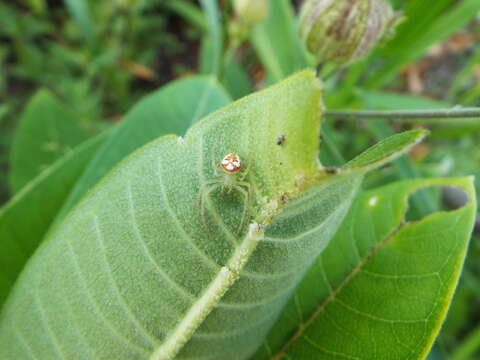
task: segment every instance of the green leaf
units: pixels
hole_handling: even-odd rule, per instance
[[[9,106],[5,104],[0,104],[0,124],[1,126],[5,118],[9,111]]]
[[[470,57],[467,63],[463,65],[460,71],[456,72],[454,79],[450,88],[448,92],[447,99],[452,102],[456,99],[461,99],[459,103],[463,103],[462,99],[459,94],[463,88],[468,88],[472,75],[474,72],[476,67],[480,62],[480,47],[477,46],[474,53]]]
[[[45,0],[27,0],[27,2],[32,12],[36,14],[36,15],[40,15],[44,14],[47,7],[46,2]]]
[[[406,65],[423,55],[430,46],[447,38],[456,31],[468,24],[480,10],[480,2],[477,0],[466,0],[460,1],[442,0],[431,3],[429,2],[410,2],[410,6],[407,10],[407,15],[410,19],[401,25],[398,36],[394,39],[383,49],[381,49],[381,54],[385,56],[388,61],[384,61],[385,65],[380,69],[376,69],[374,74],[367,82],[368,88],[376,88],[388,81]]]
[[[397,136],[383,143],[379,160],[367,155],[337,175],[328,175],[318,164],[319,124],[321,113],[321,87],[313,72],[305,70],[273,87],[240,100],[211,115],[191,128],[184,139],[172,135],[159,138],[132,154],[96,186],[56,229],[27,265],[0,316],[0,357],[74,358],[141,359],[247,359],[258,347],[309,266],[326,246],[343,218],[366,172],[409,148],[424,132],[409,133],[410,143],[399,141]],[[234,152],[244,159],[245,170],[230,177],[215,175],[215,165],[225,154]],[[277,145],[279,135],[284,135],[283,145]],[[244,183],[240,183],[240,176],[246,176]]]
[[[429,132],[425,130],[412,130],[388,137],[370,148],[366,151],[346,164],[343,169],[349,169],[364,168],[374,169],[394,160],[403,153],[398,151],[398,149],[411,149],[412,146],[420,142]]]
[[[219,11],[217,0],[200,0],[206,19],[207,19],[208,29],[203,38],[202,42],[200,58],[200,72],[204,74],[210,74],[218,76],[220,73],[222,65],[223,39],[220,15],[220,9]]]
[[[69,107],[58,100],[46,90],[40,90],[30,101],[21,117],[12,148],[10,161],[11,165],[10,182],[13,191],[16,192],[29,182],[55,161],[70,151],[74,147],[84,141],[87,137],[79,119]]]
[[[364,108],[373,109],[410,109],[414,108],[421,109],[427,109],[447,107],[450,105],[416,96],[400,94],[379,92],[377,91],[360,91],[360,96],[364,104]],[[425,215],[435,211],[439,208],[434,198],[430,191],[420,191],[415,194],[412,199],[413,206],[420,214]],[[398,178],[404,180],[421,177],[419,172],[408,157],[404,156],[393,163]],[[384,138],[389,136],[393,133],[392,126],[384,120],[375,119],[370,121],[367,126],[370,131],[378,138]]]
[[[363,193],[357,198],[333,240],[311,268],[257,355],[255,359],[317,359],[374,359],[425,359],[446,315],[462,268],[474,223],[476,204],[472,177],[451,179],[425,179],[400,182]],[[468,196],[468,204],[454,211],[434,213],[416,222],[405,222],[404,217],[408,207],[408,197],[419,189],[432,186],[455,186],[466,192]]]
[[[298,33],[296,20],[293,8],[289,0],[276,0],[275,4],[271,3],[269,14],[266,20],[254,28],[251,36],[251,40],[256,51],[263,65],[267,70],[270,78],[276,81],[280,80],[291,74],[304,68],[308,65],[307,54],[300,40]]]
[[[172,134],[183,135],[190,126],[204,116],[229,103],[230,99],[226,92],[213,77],[197,76],[176,81],[164,87],[142,100],[128,113],[123,121],[117,126],[112,135],[103,145],[91,162],[82,177],[77,183],[61,213],[60,218],[64,216],[97,182],[121,160],[133,151],[161,135]]]
[[[92,39],[95,34],[95,28],[94,23],[91,12],[89,8],[89,1],[69,0],[63,0],[70,14],[76,23],[80,30],[82,35],[88,40],[92,40]]]
[[[455,350],[451,357],[451,360],[468,360],[473,359],[478,352],[480,348],[480,327],[475,327],[461,345]]]
[[[45,170],[13,197],[0,211],[0,271],[0,308],[5,300],[16,279],[27,261],[35,251],[42,240],[50,225],[61,207],[73,185],[77,181],[85,167],[92,157],[104,139],[106,135],[99,135],[76,148]]]
[[[176,0],[178,1],[161,2],[160,5],[174,12],[180,16],[193,25],[204,31],[208,31],[208,27],[207,22],[204,15],[198,7],[198,6],[192,3],[187,0]]]

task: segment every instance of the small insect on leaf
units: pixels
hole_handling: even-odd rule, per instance
[[[277,137],[276,144],[280,146],[281,146],[285,143],[286,139],[286,136],[282,134]]]
[[[328,174],[334,175],[338,173],[338,168],[334,167],[327,167],[326,169],[325,167],[325,172]]]

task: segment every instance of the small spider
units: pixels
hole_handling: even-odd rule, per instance
[[[286,139],[286,136],[282,134],[283,135],[279,135],[276,140],[276,144],[280,146],[281,146],[285,143]]]
[[[212,156],[212,165],[216,178],[205,181],[200,188],[200,208],[202,224],[206,227],[206,219],[205,215],[206,207],[209,195],[215,190],[220,188],[222,194],[225,192],[229,193],[234,190],[242,196],[243,200],[243,206],[237,233],[238,234],[243,226],[251,207],[252,190],[249,182],[245,181],[245,179],[250,169],[251,160],[246,168],[244,168],[240,156],[234,153],[230,153],[223,157],[223,159],[217,164]],[[219,169],[221,173],[219,175]]]

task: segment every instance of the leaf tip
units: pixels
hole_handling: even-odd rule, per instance
[[[396,159],[400,156],[408,152],[416,145],[422,141],[429,133],[429,131],[425,129],[416,129],[396,134],[379,142],[346,164],[343,168],[343,170],[352,170],[368,172],[369,171],[380,167]]]

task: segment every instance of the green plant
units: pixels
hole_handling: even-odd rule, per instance
[[[272,1],[265,21],[243,28],[240,38],[224,20],[235,10],[214,0],[200,0],[204,14],[192,3],[180,0],[160,6],[189,21],[203,33],[199,66],[202,73],[172,82],[139,101],[114,128],[86,120],[81,103],[72,108],[43,88],[33,97],[22,116],[12,143],[10,180],[16,193],[0,211],[0,359],[42,358],[169,359],[296,359],[375,358],[424,359],[429,355],[446,317],[462,271],[476,217],[476,194],[469,160],[476,148],[472,128],[479,109],[442,110],[466,91],[475,105],[475,91],[464,79],[473,66],[468,61],[447,100],[428,100],[379,88],[426,47],[466,23],[463,16],[480,7],[477,2],[441,0],[431,8],[414,1],[404,8],[408,17],[391,42],[410,55],[390,57],[398,49],[389,43],[347,70],[327,63],[316,73],[303,69],[315,63],[299,39],[294,10],[288,0]],[[117,45],[123,30],[111,36],[108,26],[96,25],[94,17],[122,10],[122,19],[137,29],[152,29],[144,23],[146,9],[155,9],[155,1],[119,2],[114,6],[65,1],[72,20],[89,51],[99,51],[98,44],[111,37]],[[478,297],[476,254],[469,257],[459,296],[433,355],[450,352],[457,359],[467,359],[479,349],[477,329],[463,344],[460,335],[470,299]],[[116,94],[100,95],[91,111],[103,114],[102,103],[116,102],[110,109],[121,110],[133,102],[125,88],[132,83],[112,70],[92,74],[87,89],[101,76],[107,89],[123,83]],[[204,187],[216,179],[215,166],[229,153],[239,154],[246,169],[241,188]],[[253,60],[264,65],[266,89],[245,97],[253,87],[248,71]],[[443,150],[420,160],[404,155],[421,143],[429,132],[417,126],[418,122],[433,134],[426,145]],[[413,19],[425,15],[415,27],[422,35],[414,46],[408,39]],[[455,205],[449,208],[439,195],[444,190],[454,191]],[[451,156],[456,166],[441,173],[439,167]],[[461,150],[445,134],[462,137]],[[30,11],[42,13],[42,0]],[[458,125],[447,119],[462,116]],[[241,25],[241,12],[237,11],[235,21]],[[85,137],[106,128],[90,140]],[[134,50],[140,40],[129,42]]]
[[[425,135],[423,131],[413,131],[391,137],[330,175],[319,167],[317,156],[321,90],[312,73],[306,72],[295,76],[270,89],[244,99],[214,114],[191,129],[184,138],[162,137],[134,153],[72,210],[71,214],[51,231],[44,243],[22,273],[2,313],[1,327],[2,356],[6,358],[22,357],[26,350],[19,344],[24,341],[31,345],[33,353],[48,357],[100,352],[106,357],[150,357],[157,359],[207,354],[245,358],[255,350],[306,270],[334,234],[359,187],[365,173],[384,164],[408,149]],[[209,197],[209,227],[217,236],[211,237],[199,220],[198,193],[202,184],[212,176],[210,149],[221,139],[219,152],[256,153],[247,179],[255,196],[252,218],[239,237],[234,236],[243,209],[242,198],[216,193]],[[443,278],[445,295],[436,290],[430,293],[433,303],[446,299],[431,319],[435,323],[441,322],[459,272],[471,228],[474,205],[468,180],[459,180],[470,196],[470,204],[450,220],[438,219],[449,229],[461,220],[466,233],[455,240],[462,245],[458,254],[442,252],[438,255],[445,262],[453,255],[453,267]],[[399,231],[394,224],[387,234],[397,229],[400,243],[411,241],[408,227]],[[81,336],[88,346],[88,350],[78,342],[70,343],[67,338]],[[287,138],[285,145],[277,145],[276,138],[281,133]],[[404,264],[414,277],[420,269]],[[25,331],[30,328],[44,328],[45,332],[31,333]],[[427,224],[412,225],[426,228],[426,244],[429,238]],[[36,343],[51,344],[37,349]],[[91,315],[103,320],[95,324]]]

